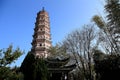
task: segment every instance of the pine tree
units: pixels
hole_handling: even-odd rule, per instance
[[[107,15],[108,27],[110,34],[111,32],[111,37],[115,38],[113,40],[116,45],[117,50],[120,51],[119,49],[120,47],[120,1],[118,0],[107,0],[106,3],[105,8]]]
[[[5,49],[1,49],[0,52],[0,80],[18,80],[19,79],[20,80],[22,78],[22,74],[21,73],[20,74],[18,70],[18,73],[15,69],[11,69],[10,64],[12,63],[20,57],[23,53],[23,51],[22,51],[18,48],[17,47],[14,51],[13,48],[13,47],[11,44],[9,47]]]
[[[21,68],[20,66],[20,70],[24,75],[24,80],[47,80],[47,67],[44,60],[45,59],[39,58],[38,57],[33,55],[33,53],[29,52],[28,52],[27,56],[25,58],[22,63]]]
[[[105,10],[107,14],[107,16],[106,16],[108,21],[109,27],[111,32],[113,32],[113,34],[118,33],[120,34],[120,4],[119,0],[108,0],[106,1]]]
[[[105,39],[106,37],[108,41],[108,43],[111,48],[110,52],[112,53],[116,53],[119,54],[120,50],[120,1],[118,0],[106,0],[106,3],[104,7],[106,12],[106,17],[104,17],[108,20],[107,21],[103,20],[103,18],[101,16],[97,15],[96,14],[93,18],[93,20],[102,31],[103,29],[103,31],[106,35]]]
[[[107,0],[106,3],[105,8],[105,12],[106,10],[107,16],[106,17],[108,22],[108,26],[107,26],[112,38],[113,38],[113,41],[116,45],[117,50],[119,51],[120,45],[120,1],[118,0]]]

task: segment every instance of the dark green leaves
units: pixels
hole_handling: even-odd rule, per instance
[[[20,57],[24,52],[22,51],[18,48],[17,47],[14,51],[13,48],[13,46],[11,44],[7,49],[3,50],[0,50],[0,66],[6,66],[10,64]]]

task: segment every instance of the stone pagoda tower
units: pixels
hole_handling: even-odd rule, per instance
[[[50,27],[49,16],[48,14],[44,9],[43,7],[42,11],[38,12],[37,15],[35,26],[34,31],[32,44],[31,42],[32,46],[32,47],[31,51],[35,56],[40,57],[46,58],[49,54],[48,52],[47,54],[47,49],[52,46],[51,41]]]

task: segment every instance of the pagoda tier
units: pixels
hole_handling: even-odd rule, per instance
[[[31,42],[32,47],[31,51],[35,54],[35,56],[41,57],[45,57],[46,58],[49,54],[47,51],[47,49],[50,49],[48,48],[52,46],[51,41],[50,26],[49,18],[48,14],[44,9],[43,7],[42,11],[38,12],[37,15],[35,25],[33,37],[32,44]]]

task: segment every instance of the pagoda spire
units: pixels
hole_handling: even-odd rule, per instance
[[[42,11],[45,11],[44,7],[42,7]]]

